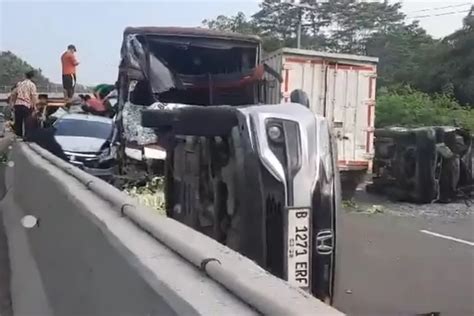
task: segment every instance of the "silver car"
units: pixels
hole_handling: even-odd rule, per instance
[[[118,145],[117,138],[117,130],[112,119],[88,114],[65,114],[58,119],[54,124],[55,136],[56,141],[60,144],[70,163],[95,176],[106,178],[112,177],[116,173],[117,167],[117,149]]]

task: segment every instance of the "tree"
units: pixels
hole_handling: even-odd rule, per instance
[[[244,14],[240,12],[236,16],[227,17],[222,15],[212,20],[202,21],[205,26],[212,29],[246,33],[258,34],[263,38],[266,48],[277,48],[283,46],[296,46],[298,26],[301,22],[301,43],[303,48],[334,51],[335,52],[358,53],[365,53],[366,41],[373,33],[390,30],[403,24],[404,15],[400,11],[401,3],[390,4],[386,1],[382,3],[371,2],[367,3],[354,0],[334,0],[323,3],[313,0],[301,0],[301,6],[295,6],[283,0],[263,0],[260,6],[260,10],[250,19],[246,18]]]
[[[246,17],[244,13],[239,12],[234,16],[228,17],[220,14],[217,18],[209,20],[207,19],[202,21],[202,25],[210,29],[221,31],[231,32],[235,32],[243,34],[249,34],[258,35],[262,38],[263,42],[263,49],[266,51],[273,51],[285,45],[281,40],[274,36],[270,36],[264,33],[260,27],[256,24],[254,19],[250,19]]]
[[[378,76],[378,87],[388,87],[409,85],[427,93],[443,93],[454,96],[463,104],[474,104],[474,5],[464,20],[463,28],[442,40],[434,40],[416,21],[406,25],[400,2],[392,3],[386,0],[382,2],[374,2],[354,0],[333,0],[323,3],[313,0],[301,0],[302,6],[294,6],[283,0],[263,0],[260,5],[260,11],[248,19],[242,12],[230,17],[220,16],[213,20],[204,21],[206,26],[210,28],[245,33],[257,34],[263,38],[265,51],[271,51],[281,47],[296,47],[298,23],[301,23],[301,43],[303,48],[342,53],[349,53],[379,57]]]
[[[5,86],[10,87],[12,86],[24,78],[24,74],[29,71],[33,70],[37,71],[36,72],[35,80],[38,86],[46,86],[51,84],[49,80],[43,76],[40,69],[35,69],[30,65],[18,57],[10,51],[0,52],[0,86]]]
[[[223,15],[219,15],[216,19],[210,20],[203,20],[202,24],[208,28],[221,31],[235,32],[245,34],[258,34],[259,30],[253,22],[247,18],[243,12],[239,12],[234,16],[228,17]]]
[[[416,86],[420,89],[430,93],[445,92],[452,93],[461,104],[469,104],[474,105],[474,24],[472,18],[472,10],[464,19],[464,24],[462,28],[438,42],[436,46],[420,56],[420,62],[423,66],[423,77],[417,77]],[[417,74],[413,72],[412,76]]]
[[[378,78],[378,82],[379,86],[408,85],[416,86],[425,79],[426,74],[425,69],[430,66],[425,65],[428,56],[432,55],[438,44],[432,37],[427,34],[425,30],[418,25],[418,21],[408,25],[402,25],[395,28],[394,27],[374,33],[371,37],[366,40],[365,47],[367,55],[379,57]]]
[[[400,12],[401,7],[400,3],[389,4],[388,1],[380,2],[362,2],[355,0],[337,0],[329,2],[331,5],[331,18],[332,22],[330,34],[331,42],[330,49],[337,52],[361,54],[366,54],[367,42],[375,33],[388,32],[403,25],[404,14]]]

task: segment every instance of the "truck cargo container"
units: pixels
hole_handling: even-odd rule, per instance
[[[375,112],[375,104],[377,69],[378,58],[345,54],[326,53],[309,50],[283,48],[264,56],[264,62],[279,73],[283,79],[281,83],[270,76],[267,77],[266,99],[268,103],[282,103],[290,101],[290,93],[297,89],[302,90],[307,93],[311,110],[315,113],[328,118],[332,125],[333,131],[337,140],[338,160],[339,170],[343,172],[342,178],[355,178],[372,169],[373,149],[373,139]]]

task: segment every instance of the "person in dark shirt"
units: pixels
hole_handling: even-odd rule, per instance
[[[27,136],[26,141],[29,142],[35,143],[41,147],[67,162],[69,162],[68,158],[65,154],[60,144],[56,140],[54,136],[55,135],[55,131],[54,127],[44,128],[39,128],[39,127],[32,130]]]

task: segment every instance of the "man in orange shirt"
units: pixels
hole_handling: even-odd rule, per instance
[[[62,79],[64,92],[64,96],[67,102],[71,102],[70,101],[74,94],[76,82],[76,66],[80,64],[75,57],[76,49],[74,45],[69,45],[66,52],[63,53],[61,57],[62,69]]]

